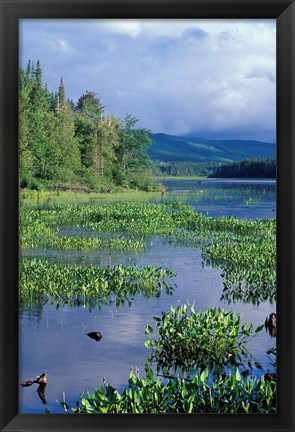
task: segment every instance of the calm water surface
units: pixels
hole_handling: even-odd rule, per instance
[[[175,306],[187,302],[195,302],[195,310],[210,307],[220,307],[242,313],[242,322],[251,322],[255,327],[263,323],[266,316],[275,310],[275,305],[264,303],[257,306],[242,303],[228,304],[220,301],[223,285],[219,269],[213,269],[209,266],[203,267],[199,249],[170,245],[157,238],[150,240],[147,248],[143,254],[94,251],[88,253],[42,250],[26,251],[23,255],[43,257],[53,262],[101,266],[114,265],[118,263],[143,266],[148,264],[172,268],[177,275],[174,281],[176,285],[173,295],[162,293],[161,297],[148,299],[140,295],[118,308],[113,304],[94,309],[90,311],[86,308],[64,306],[57,310],[53,305],[47,304],[25,309],[20,312],[20,358],[19,365],[20,381],[31,379],[46,370],[48,376],[48,384],[46,389],[47,407],[51,412],[64,412],[55,401],[63,399],[64,395],[70,406],[74,406],[81,392],[85,389],[92,391],[102,383],[103,377],[120,391],[125,387],[129,376],[130,368],[138,366],[144,376],[144,363],[150,352],[144,345],[146,338],[144,332],[147,324],[153,325],[153,316],[161,316],[162,311],[168,311],[171,305]],[[274,181],[233,181],[209,180],[200,182],[194,181],[165,181],[168,192],[153,202],[161,202],[175,200],[194,206],[195,210],[213,216],[228,216],[233,215],[240,218],[275,217],[276,195],[276,185]],[[261,333],[251,341],[250,350],[255,360],[261,361],[263,371],[257,369],[253,372],[258,376],[272,368],[265,355],[266,350],[275,346],[275,339],[265,332]],[[36,385],[19,390],[19,411],[23,413],[44,413],[44,407],[36,392]],[[88,331],[100,331],[103,335],[101,342],[96,342],[86,336]]]

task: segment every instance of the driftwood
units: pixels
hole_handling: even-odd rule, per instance
[[[20,385],[22,387],[28,387],[35,383],[39,385],[37,389],[37,392],[40,399],[45,405],[47,402],[45,395],[45,392],[46,386],[48,382],[47,378],[47,374],[45,372],[38,376],[37,375],[35,380],[26,380],[21,382]]]

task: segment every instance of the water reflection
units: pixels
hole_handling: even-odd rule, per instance
[[[263,283],[259,283],[255,282],[241,285],[232,283],[232,284],[227,283],[224,287],[222,294],[221,299],[229,304],[239,302],[247,303],[251,303],[257,305],[266,301],[268,301],[272,304],[275,303],[276,297],[276,289],[272,284],[266,285]]]
[[[213,180],[203,180],[201,184],[196,181],[191,180],[185,181],[169,180],[164,182],[168,189],[166,198],[183,202],[188,205],[192,205],[197,212],[203,213],[212,216],[235,216],[239,218],[248,219],[259,217],[276,217],[274,212],[276,199],[276,182],[273,180],[256,180],[251,181],[245,180]]]
[[[163,179],[158,180],[167,187],[167,192],[163,195],[159,193],[135,194],[132,196],[128,196],[128,200],[134,202],[144,202],[163,203],[171,201],[180,201],[194,207],[196,211],[213,216],[235,216],[239,218],[248,219],[260,217],[275,217],[276,199],[276,181],[267,179],[250,180],[238,179],[208,179],[200,181],[194,180],[167,180]],[[84,198],[62,198],[57,196],[41,200],[23,200],[22,204],[34,208],[50,208],[58,204],[95,204],[125,202],[126,198],[123,194],[105,197],[102,193],[101,196],[90,197],[86,195]]]

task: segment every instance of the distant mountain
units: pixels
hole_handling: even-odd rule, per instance
[[[189,138],[174,136],[160,133],[158,134],[152,134],[151,138],[153,142],[149,149],[148,153],[152,159],[167,162],[224,162],[239,161],[246,158],[276,158],[276,144],[257,141],[239,140],[211,140],[200,138]]]

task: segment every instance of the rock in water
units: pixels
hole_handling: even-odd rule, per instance
[[[102,337],[102,334],[99,332],[89,332],[91,333],[87,333],[87,336],[91,338],[92,339],[97,340],[95,341],[100,341]]]

